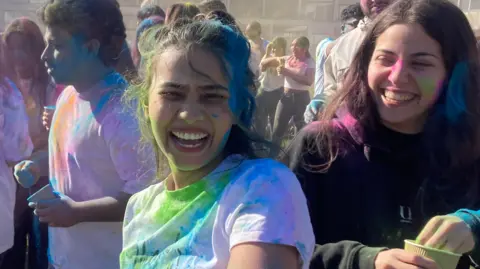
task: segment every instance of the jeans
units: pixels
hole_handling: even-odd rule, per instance
[[[257,106],[256,110],[255,123],[255,130],[260,137],[266,138],[266,128],[269,122],[272,129],[274,124],[274,119],[276,111],[277,105],[283,92],[283,87],[272,91],[265,91],[260,88],[260,93],[257,95],[256,100]]]
[[[33,214],[33,209],[29,208],[25,199],[29,196],[29,191],[19,186],[17,188],[17,195],[15,207],[15,229],[14,246],[4,253],[3,263],[0,267],[0,269],[24,268],[24,267],[28,258],[28,269],[48,269],[48,228],[47,224],[40,223],[38,217]],[[41,178],[36,186],[40,188],[48,183],[48,178]],[[32,189],[30,193],[36,192],[38,188]],[[28,251],[27,248],[27,235],[28,237]]]
[[[285,133],[287,130],[289,121],[293,118],[294,123],[298,132],[305,124],[303,116],[305,108],[310,102],[310,95],[308,91],[300,90],[289,90],[288,92],[284,92],[281,97],[276,109],[273,131],[273,142],[277,144],[277,145],[281,145],[284,138]]]

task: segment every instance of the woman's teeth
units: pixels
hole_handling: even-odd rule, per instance
[[[404,92],[390,91],[386,90],[384,94],[384,96],[388,99],[395,101],[409,101],[414,99],[415,98],[415,94]]]
[[[172,134],[178,138],[185,140],[200,140],[207,137],[209,135],[205,133],[195,133],[177,132],[172,132]]]

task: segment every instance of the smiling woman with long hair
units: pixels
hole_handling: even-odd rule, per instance
[[[403,239],[416,239],[429,219],[434,218],[418,238],[419,242],[428,246],[463,254],[473,250],[474,238],[479,239],[479,227],[471,213],[461,210],[452,216],[432,217],[451,213],[463,208],[478,209],[480,205],[480,110],[479,55],[475,47],[475,38],[467,19],[461,10],[446,0],[400,0],[378,16],[371,26],[355,57],[340,91],[327,107],[319,121],[305,127],[293,143],[289,152],[290,166],[302,183],[309,204],[317,245],[346,240],[350,241],[320,246],[312,268],[339,268],[345,262],[354,261],[353,268],[406,268],[412,265],[423,268],[435,268],[432,261],[403,251]],[[473,257],[478,261],[480,257],[478,252],[473,252]],[[365,246],[386,247],[390,250]]]
[[[198,21],[180,20],[145,39],[152,50],[145,54],[147,63],[145,82],[130,88],[126,99],[137,104],[137,114],[146,141],[155,148],[158,170],[162,173],[162,166],[167,164],[172,173],[159,183],[132,197],[128,203],[123,230],[123,249],[120,259],[122,269],[143,268],[248,268],[287,269],[300,268],[307,269],[313,249],[313,236],[305,199],[297,180],[287,167],[271,159],[258,159],[256,144],[262,143],[250,133],[256,98],[250,93],[254,80],[248,65],[250,53],[248,42],[243,35],[232,28],[217,21]]]

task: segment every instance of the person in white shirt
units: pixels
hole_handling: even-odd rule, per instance
[[[325,102],[322,100],[324,87],[324,69],[326,60],[335,44],[335,40],[331,38],[326,38],[317,45],[316,54],[315,90],[314,95],[310,103],[307,107],[304,116],[305,122],[309,123],[316,120],[319,109],[320,111],[320,106]],[[341,12],[341,36],[355,29],[363,18],[364,17],[363,12],[359,3],[348,6]]]
[[[28,128],[28,118],[25,105],[24,100],[20,91],[5,75],[3,65],[4,61],[0,58],[0,151],[0,214],[2,217],[0,219],[0,267],[6,251],[12,247],[14,242],[14,212],[16,189],[16,184],[12,172],[12,167],[18,162],[30,156],[33,150],[33,144],[30,138]],[[2,49],[0,44],[0,57],[3,58]]]
[[[285,57],[287,42],[285,38],[281,37],[276,37],[267,47],[267,51],[260,64],[260,69],[262,72],[260,78],[260,82],[261,84],[256,97],[257,107],[255,122],[255,128],[257,133],[263,138],[266,134],[266,128],[270,123],[270,128],[273,128],[275,114],[277,105],[283,92],[284,80],[284,76],[278,74],[277,69],[281,62],[272,62],[268,65],[262,64],[263,60],[267,59],[270,57]]]
[[[245,34],[248,39],[250,43],[251,48],[250,67],[252,71],[255,75],[258,80],[261,72],[259,68],[260,63],[266,53],[267,46],[270,42],[262,38],[262,29],[261,24],[257,21],[253,21],[246,26]]]
[[[40,12],[40,18],[46,27],[45,38],[47,45],[41,57],[48,69],[48,73],[60,84],[69,86],[62,93],[58,99],[49,134],[49,180],[58,198],[31,204],[40,222],[49,224],[49,261],[52,268],[85,269],[112,269],[119,268],[118,257],[121,251],[122,233],[122,222],[127,202],[131,195],[147,187],[156,176],[152,158],[153,152],[148,148],[139,148],[140,136],[136,120],[130,110],[120,101],[128,83],[114,68],[124,45],[126,34],[121,12],[117,1],[79,0],[49,0]]]

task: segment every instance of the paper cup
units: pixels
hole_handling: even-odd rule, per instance
[[[435,261],[440,269],[456,269],[458,263],[462,255],[460,254],[452,253],[447,251],[435,249],[417,244],[414,240],[405,240],[405,249],[407,252],[414,253],[421,256],[427,257]]]

